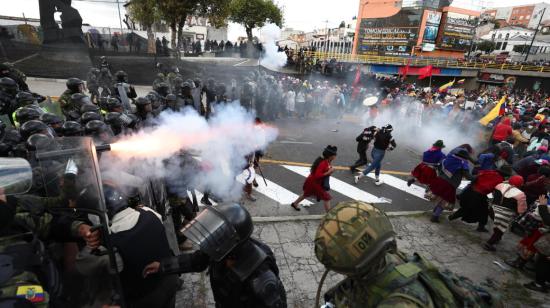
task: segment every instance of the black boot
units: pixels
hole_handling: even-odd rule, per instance
[[[208,206],[212,206],[213,205],[209,199],[209,197],[208,199],[205,195],[201,200],[201,203]]]
[[[461,215],[459,211],[456,211],[448,216],[448,220],[451,221],[455,220],[461,217]]]
[[[409,179],[407,182],[407,186],[409,187],[414,183],[415,183],[416,180],[413,178]]]

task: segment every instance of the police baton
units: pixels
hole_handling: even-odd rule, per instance
[[[267,188],[267,182],[261,168],[259,161],[258,162],[257,166],[261,176],[262,176],[264,182]]]

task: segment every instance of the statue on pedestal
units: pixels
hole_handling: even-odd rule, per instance
[[[71,0],[39,0],[40,22],[43,32],[43,43],[47,44],[60,42],[65,43],[83,43],[82,23],[82,19],[78,11],[71,6]],[[61,29],[55,20],[53,15],[57,12],[61,12]]]

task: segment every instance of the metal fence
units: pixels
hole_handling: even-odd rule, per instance
[[[525,65],[488,63],[464,60],[450,59],[432,59],[414,58],[367,55],[356,55],[348,53],[337,53],[313,51],[308,51],[304,54],[309,57],[324,60],[334,59],[341,62],[363,63],[374,64],[405,65],[409,64],[411,66],[424,66],[431,65],[435,67],[454,68],[484,69],[486,68],[504,70],[510,70],[536,72],[546,72],[550,73],[550,66],[543,66]]]

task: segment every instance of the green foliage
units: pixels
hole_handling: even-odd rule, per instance
[[[128,5],[127,9],[131,18],[147,28],[149,28],[156,22],[161,20],[161,16],[157,6],[157,0],[132,0]]]
[[[232,0],[229,9],[229,19],[234,22],[243,25],[245,28],[250,41],[252,38],[252,29],[264,26],[267,23],[272,23],[280,27],[283,25],[283,16],[282,9],[275,5],[272,0]]]
[[[496,44],[492,41],[485,40],[477,44],[477,49],[486,52],[490,52],[494,50]]]

